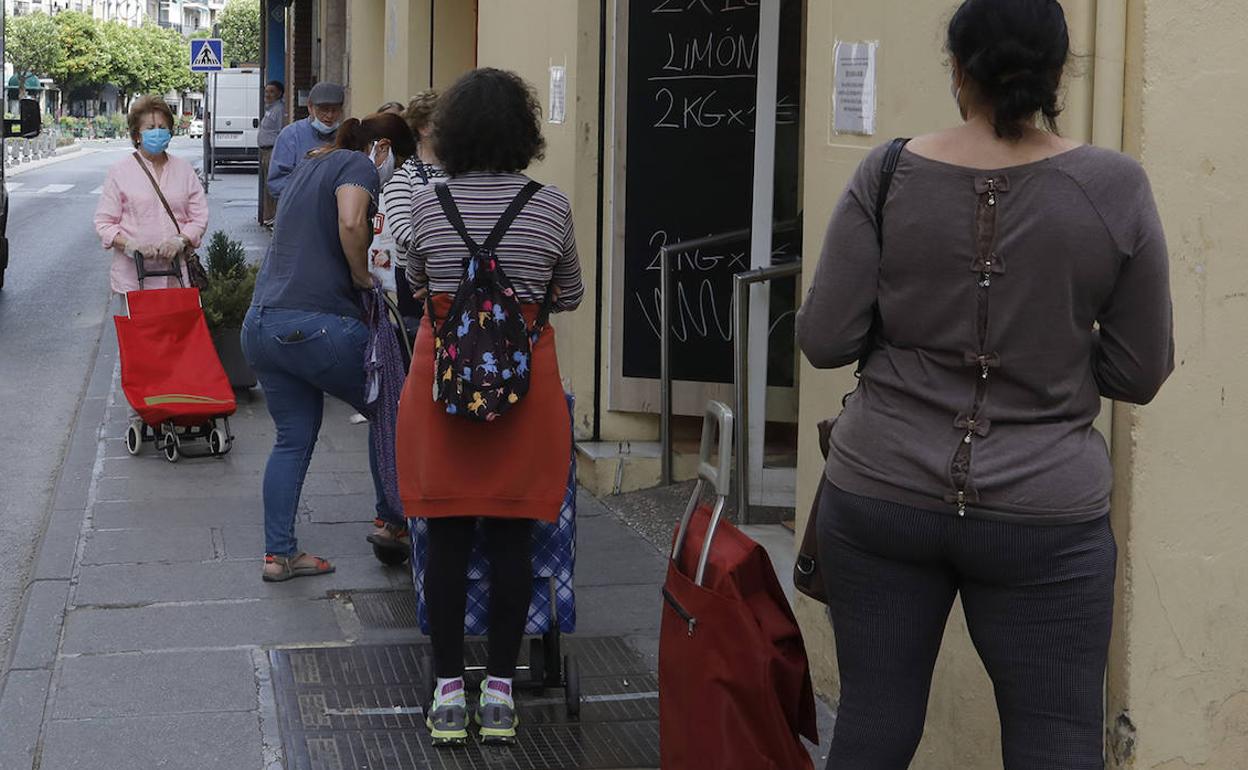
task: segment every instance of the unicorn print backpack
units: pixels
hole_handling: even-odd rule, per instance
[[[495,250],[517,215],[542,185],[530,181],[520,191],[481,245],[470,237],[448,187],[444,184],[437,185],[436,192],[445,215],[468,247],[470,254],[446,319],[438,327],[430,304],[429,315],[435,333],[433,399],[444,404],[447,413],[481,421],[494,421],[529,391],[532,349],[549,318],[554,291],[548,290],[532,331],[528,327],[513,287],[496,258]]]

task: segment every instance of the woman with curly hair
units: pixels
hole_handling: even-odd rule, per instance
[[[380,208],[379,237],[382,247],[375,256],[375,263],[378,258],[393,262],[398,307],[410,329],[414,330],[422,313],[422,304],[415,298],[406,278],[406,256],[411,243],[413,199],[416,191],[433,181],[445,178],[445,174],[438,164],[432,141],[432,115],[437,103],[437,90],[429,89],[414,96],[403,116],[417,140],[417,153],[399,168],[383,192]],[[376,264],[384,268],[389,265]]]
[[[436,744],[461,743],[467,738],[467,705],[463,678],[467,567],[475,530],[482,528],[491,568],[487,676],[482,685],[476,719],[484,742],[514,741],[517,721],[511,686],[529,607],[532,583],[530,549],[531,521],[556,521],[564,495],[570,454],[571,425],[559,374],[553,328],[546,324],[532,348],[529,393],[496,422],[476,422],[451,414],[431,399],[434,371],[434,324],[444,323],[471,253],[467,238],[481,244],[522,192],[531,194],[493,252],[512,285],[530,325],[549,296],[554,312],[575,310],[584,292],[569,200],[552,186],[535,186],[523,171],[544,152],[539,109],[533,91],[515,73],[483,68],[466,75],[440,97],[433,119],[433,146],[449,178],[445,183],[416,188],[413,199],[411,244],[406,275],[416,293],[430,296],[430,310],[419,330],[412,366],[401,401],[397,443],[401,495],[406,515],[427,519],[429,548],[423,590],[429,617],[437,683],[427,723]],[[447,216],[458,209],[466,238]],[[438,188],[450,193],[450,202],[439,201]]]

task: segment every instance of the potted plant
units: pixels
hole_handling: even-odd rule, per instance
[[[256,383],[256,377],[243,355],[241,344],[241,326],[251,302],[259,266],[246,264],[246,250],[241,242],[231,239],[221,230],[212,235],[207,252],[205,268],[209,277],[209,287],[200,294],[205,317],[218,353],[231,385],[236,388],[252,388]]]

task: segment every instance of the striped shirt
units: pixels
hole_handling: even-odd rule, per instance
[[[384,190],[383,205],[384,220],[395,243],[395,264],[397,269],[404,269],[406,264],[406,253],[409,247],[412,229],[411,218],[413,196],[415,191],[434,180],[444,179],[446,175],[439,167],[424,162],[416,158],[411,158],[398,169]]]
[[[504,235],[495,252],[521,303],[541,303],[551,282],[560,292],[552,307],[556,311],[574,310],[585,295],[581,269],[575,241],[570,203],[564,194],[555,187],[545,186],[532,197]],[[416,188],[412,200],[412,234],[405,272],[414,291],[427,287],[434,293],[455,293],[461,281],[469,249],[442,210],[433,185]],[[525,175],[476,172],[453,177],[446,181],[471,237],[480,245],[529,178]]]

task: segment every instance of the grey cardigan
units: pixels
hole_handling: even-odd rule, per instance
[[[1086,145],[1040,162],[991,171],[959,167],[903,151],[885,205],[883,249],[877,243],[874,209],[884,146],[864,159],[834,210],[816,272],[797,320],[798,344],[816,368],[844,367],[870,352],[860,384],[835,424],[825,474],[831,483],[850,493],[952,514],[1034,523],[1071,523],[1093,519],[1108,512],[1112,475],[1106,443],[1093,426],[1102,396],[1139,404],[1150,402],[1173,368],[1174,347],[1166,243],[1149,183],[1139,164],[1121,154]],[[879,327],[869,334],[878,307]]]

